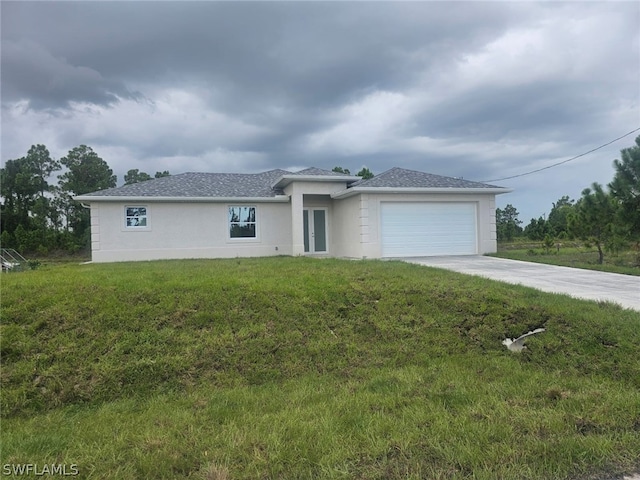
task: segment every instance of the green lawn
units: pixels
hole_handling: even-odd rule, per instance
[[[599,256],[596,247],[586,247],[577,242],[568,241],[561,244],[560,248],[554,247],[550,249],[545,248],[539,243],[528,243],[518,242],[499,244],[497,253],[490,255],[502,258],[564,266],[586,269],[640,276],[639,253],[631,249],[615,253],[605,252],[603,265],[598,263]]]
[[[374,479],[582,479],[640,470],[640,313],[604,303],[587,302],[402,262],[327,260],[282,257],[276,258],[47,266],[2,276],[1,464],[65,464],[77,468],[81,478],[118,479],[286,479],[305,478]],[[511,353],[500,342],[540,326],[548,330],[530,339],[528,351]]]

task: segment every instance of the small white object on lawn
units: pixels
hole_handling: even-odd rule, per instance
[[[523,335],[514,340],[509,338],[505,339],[502,343],[511,351],[519,352],[523,350],[524,346],[524,342],[526,338],[534,334],[543,332],[546,330],[543,328],[538,328]]]

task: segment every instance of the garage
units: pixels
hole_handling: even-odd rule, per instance
[[[382,257],[403,257],[449,255],[472,255],[478,253],[477,242],[477,204],[473,202],[381,202],[381,235]]]

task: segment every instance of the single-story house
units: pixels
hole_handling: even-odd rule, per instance
[[[398,168],[393,168],[370,179],[314,168],[295,172],[276,170],[253,174],[209,173],[184,173],[81,195],[74,197],[91,209],[91,232],[92,258],[94,262],[164,259],[243,257],[278,255],[319,255],[336,257],[363,258],[482,254],[496,251],[495,196],[512,190],[492,185]]]

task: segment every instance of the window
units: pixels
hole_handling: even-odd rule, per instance
[[[257,238],[256,223],[256,207],[252,206],[229,206],[229,226],[230,238]]]
[[[140,206],[126,206],[125,209],[125,228],[148,228],[148,223],[147,208]]]

